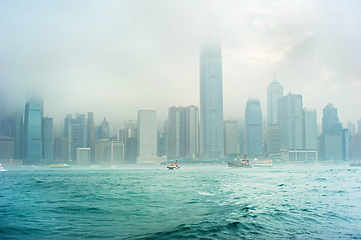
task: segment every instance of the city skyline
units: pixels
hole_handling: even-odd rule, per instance
[[[233,2],[226,4],[206,1],[192,2],[164,2],[148,1],[146,9],[135,3],[127,4],[123,2],[103,4],[93,2],[86,5],[75,3],[66,5],[62,2],[41,3],[33,0],[33,4],[2,2],[0,10],[5,19],[0,26],[2,43],[0,47],[2,70],[0,76],[2,100],[9,109],[19,108],[22,113],[27,95],[34,93],[42,97],[46,103],[44,115],[54,118],[54,124],[61,122],[66,114],[94,112],[96,126],[105,117],[113,124],[136,118],[137,110],[147,106],[157,110],[159,123],[165,121],[169,106],[199,106],[199,45],[202,34],[211,29],[220,36],[222,44],[223,70],[224,120],[240,120],[244,114],[246,100],[250,97],[260,98],[264,120],[267,115],[266,89],[276,71],[276,78],[284,87],[284,91],[303,95],[304,107],[316,109],[320,113],[325,105],[332,103],[339,111],[339,117],[344,126],[349,120],[355,124],[360,117],[361,101],[359,93],[361,89],[360,68],[356,57],[360,55],[358,44],[361,34],[358,28],[360,21],[356,16],[361,7],[354,2],[338,3],[304,1],[290,4],[279,2],[263,2],[262,7],[255,3]],[[322,120],[318,113],[318,124]]]

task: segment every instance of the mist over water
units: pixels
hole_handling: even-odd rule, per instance
[[[24,170],[1,172],[2,183],[0,187],[1,218],[0,238],[21,239],[83,239],[87,238],[100,239],[108,238],[115,239],[277,239],[361,239],[360,199],[361,201],[360,168],[350,168],[344,165],[324,166],[287,166],[270,168],[236,169],[221,167],[184,167],[179,170],[169,171],[163,167],[143,169],[112,169]]]

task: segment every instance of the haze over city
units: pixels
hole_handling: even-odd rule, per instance
[[[304,107],[317,109],[317,121],[321,123],[322,109],[330,102],[338,109],[340,121],[345,125],[348,120],[354,123],[361,117],[361,66],[358,58],[361,54],[360,43],[361,39],[360,19],[361,4],[357,1],[338,2],[334,1],[280,1],[129,1],[32,1],[28,2],[14,1],[1,1],[0,6],[0,80],[1,86],[0,93],[8,111],[15,108],[23,111],[27,96],[37,95],[44,99],[44,116],[54,117],[54,123],[62,123],[66,114],[94,112],[95,123],[99,124],[105,116],[111,124],[118,124],[129,119],[136,119],[139,108],[150,107],[157,110],[159,124],[167,120],[168,108],[172,106],[199,105],[199,53],[200,41],[204,35],[210,32],[219,36],[222,44],[224,119],[244,119],[246,100],[251,96],[260,99],[263,118],[267,117],[267,87],[274,77],[283,85],[285,95],[289,92],[302,94]]]

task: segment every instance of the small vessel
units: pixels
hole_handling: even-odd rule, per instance
[[[361,166],[361,161],[357,161],[353,162],[350,162],[349,165],[352,166]]]
[[[66,164],[62,163],[60,164],[53,164],[52,163],[51,168],[69,168],[70,166]]]
[[[170,164],[172,165],[167,166],[168,170],[171,170],[180,169],[180,167],[178,163],[176,162],[172,163]]]
[[[0,162],[0,171],[6,171],[8,170],[4,169],[2,165],[1,164]]]
[[[245,155],[244,159],[240,160],[241,159],[236,159],[233,161],[228,163],[228,167],[237,168],[252,168],[252,167],[249,162],[249,160],[245,160],[246,156]]]

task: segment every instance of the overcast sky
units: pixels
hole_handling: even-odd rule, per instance
[[[105,117],[113,124],[121,123],[126,119],[136,119],[138,110],[146,106],[157,109],[159,122],[166,120],[168,108],[174,105],[180,106],[199,105],[199,44],[204,33],[213,32],[222,38],[224,102],[224,119],[236,120],[244,118],[246,100],[250,97],[260,98],[264,119],[267,115],[266,90],[276,72],[276,78],[284,87],[285,94],[289,92],[302,94],[304,107],[316,108],[319,123],[322,117],[322,110],[330,101],[338,110],[339,118],[344,124],[349,120],[355,123],[361,116],[361,1],[318,1],[314,0],[290,1],[195,1],[170,1],[88,1],[27,1],[1,0],[0,6],[0,93],[8,111],[15,108],[23,109],[26,96],[37,94],[44,99],[45,115],[54,118],[54,122],[62,122],[66,114],[93,112],[97,125]]]

